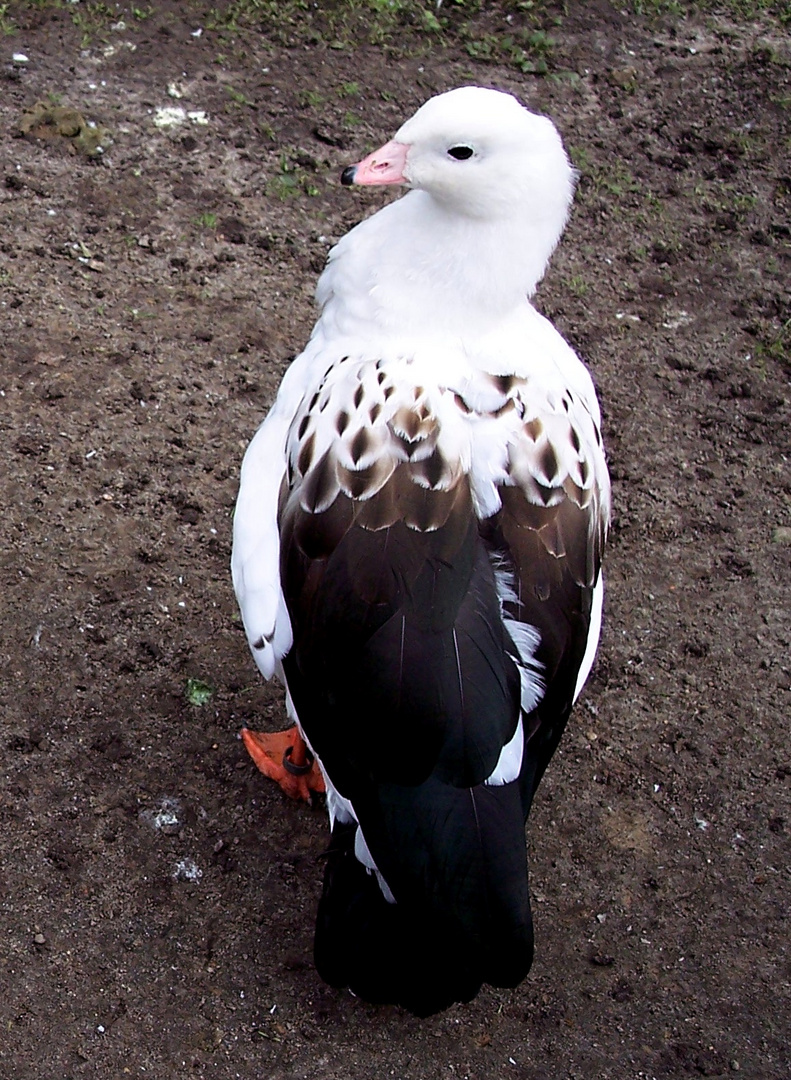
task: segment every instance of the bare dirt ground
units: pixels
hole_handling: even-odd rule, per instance
[[[791,39],[779,13],[640,16],[612,5],[453,4],[421,16],[420,4],[237,5],[153,4],[154,9],[41,1],[1,7],[0,64],[0,562],[3,614],[0,636],[0,1077],[19,1080],[128,1076],[435,1080],[732,1076],[777,1080],[791,1076],[788,899],[791,757],[790,495]],[[282,726],[281,695],[257,679],[236,612],[229,576],[230,523],[241,455],[313,320],[312,291],[329,246],[379,199],[339,188],[338,171],[386,138],[430,94],[470,81],[506,88],[555,120],[582,175],[573,218],[538,301],[593,367],[603,403],[615,498],[605,630],[598,666],[538,797],[529,826],[537,951],[533,974],[514,992],[485,990],[474,1002],[425,1021],[326,988],[311,967],[312,929],[327,834],[324,812],[291,805],[252,768],[236,735],[242,725]],[[164,129],[154,122],[164,106],[207,114]],[[206,704],[192,704],[200,685],[213,688]]]

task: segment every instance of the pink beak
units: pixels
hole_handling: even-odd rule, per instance
[[[356,164],[345,169],[341,177],[341,183],[347,186],[354,184],[363,185],[381,185],[407,183],[403,172],[410,146],[392,140]]]

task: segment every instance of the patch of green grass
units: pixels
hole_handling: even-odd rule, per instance
[[[718,214],[731,214],[736,221],[743,221],[752,210],[757,206],[758,198],[754,193],[741,191],[735,185],[721,181],[707,181],[701,180],[693,187],[693,194],[703,208],[711,213]]]
[[[627,193],[637,193],[642,191],[643,187],[624,164],[619,161],[615,161],[608,167],[603,167],[596,170],[593,176],[594,188],[598,191],[603,191],[614,196],[621,196]]]
[[[758,199],[756,195],[752,193],[737,193],[734,194],[731,206],[739,216],[743,216],[756,207],[758,203]]]
[[[631,0],[630,6],[634,13],[641,16],[656,17],[663,15],[673,15],[679,17],[687,17],[687,5],[681,3],[676,0]]]
[[[477,60],[487,62],[500,62],[505,61],[524,73],[544,75],[549,72],[549,63],[555,44],[554,40],[543,28],[527,28],[511,33],[502,34],[492,33],[474,36],[469,27],[464,48],[468,55]]]
[[[308,90],[301,93],[299,101],[302,107],[308,107],[316,109],[320,109],[324,105],[325,101],[324,97],[320,92],[313,90]]]
[[[582,298],[587,294],[589,289],[588,285],[584,278],[580,275],[572,275],[567,282],[567,288],[575,297]]]
[[[679,0],[629,0],[628,5],[619,0],[613,0],[613,5],[618,8],[628,7],[634,14],[652,19],[668,16],[679,18],[686,18],[692,15],[709,15],[724,14],[736,21],[755,22],[763,16],[777,17],[783,25],[791,23],[791,2],[787,0],[692,0],[688,3],[684,3]]]
[[[786,0],[726,0],[718,7],[723,7],[735,19],[742,19],[755,22],[761,15],[773,15],[777,17],[785,24],[791,23],[791,4]]]
[[[766,338],[760,342],[756,351],[756,359],[765,366],[768,359],[781,363],[787,370],[791,370],[791,319],[788,319],[780,328],[776,335],[770,338]]]
[[[9,16],[9,10],[10,6],[8,3],[0,4],[0,34],[6,36],[10,36],[17,33],[17,26]]]
[[[268,196],[284,201],[304,195],[315,198],[319,193],[319,189],[314,180],[299,164],[284,154],[280,157],[278,173],[267,182],[266,191]]]
[[[233,103],[234,104],[240,107],[244,106],[252,108],[255,108],[255,104],[247,98],[245,94],[242,92],[229,85],[226,85],[226,90]]]
[[[278,43],[292,46],[297,43],[321,44],[336,50],[352,52],[363,42],[382,47],[393,45],[402,50],[425,51],[439,40],[462,47],[474,60],[507,63],[525,73],[544,74],[548,72],[555,44],[547,28],[560,22],[559,16],[548,14],[544,0],[502,0],[494,5],[478,0],[448,0],[440,5],[434,0],[337,0],[333,3],[315,3],[308,0],[233,0],[228,5],[211,9],[205,21],[206,28],[222,33],[238,35],[247,29],[263,33]],[[340,97],[356,96],[359,91],[356,83],[348,82],[337,91]],[[486,30],[480,26],[480,17],[486,18]]]
[[[194,223],[201,228],[210,229],[214,229],[217,224],[217,216],[215,213],[206,211],[199,214]]]
[[[579,89],[582,84],[582,79],[578,72],[565,69],[553,72],[548,72],[547,77],[549,81],[559,84],[565,84],[575,89]]]
[[[590,161],[587,150],[584,146],[578,146],[575,144],[567,143],[567,151],[573,165],[580,175],[584,175],[592,170],[593,167]]]
[[[643,187],[622,162],[615,160],[606,165],[600,165],[591,161],[585,147],[569,146],[569,153],[573,164],[578,171],[582,182],[588,184],[595,195],[605,194],[620,197],[627,193],[645,193]]]
[[[214,688],[209,684],[201,680],[193,678],[188,678],[185,685],[185,696],[189,704],[195,707],[201,707],[209,703],[213,697],[215,692]]]
[[[71,18],[74,25],[81,34],[81,46],[86,49],[97,36],[107,32],[112,24],[118,21],[120,14],[118,10],[100,0],[91,0],[77,4],[70,4]]]
[[[309,6],[304,0],[285,0],[281,3],[276,0],[234,0],[223,7],[210,9],[204,22],[207,29],[237,34],[244,29],[253,28],[272,33],[275,38],[284,42],[295,25],[305,22]]]

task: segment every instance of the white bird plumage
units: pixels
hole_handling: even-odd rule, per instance
[[[485,551],[493,566],[480,572],[497,592],[497,617],[509,640],[502,663],[513,663],[521,683],[512,720],[480,782],[503,790],[522,781],[524,814],[567,714],[592,665],[602,616],[600,561],[609,518],[609,483],[600,433],[600,412],[590,373],[556,330],[529,303],[567,220],[575,179],[555,126],[500,92],[466,86],[433,98],[399,129],[393,141],[359,164],[354,179],[362,183],[406,182],[413,190],[357,226],[333,248],[316,290],[321,312],[307,347],[289,366],[274,404],[245,454],[234,524],[233,579],[251,649],[263,676],[286,680],[285,658],[295,681],[300,664],[299,590],[309,588],[289,559],[324,570],[341,543],[354,531],[363,545],[403,527],[420,538],[443,537],[457,519],[465,529],[464,498],[479,526]],[[359,862],[376,876],[389,903],[410,896],[410,877],[372,824],[352,842]],[[323,760],[332,817],[344,825],[371,796],[356,793],[355,781]],[[477,975],[420,1003],[401,988],[388,993],[421,1012],[467,994],[482,979],[498,980],[482,960]],[[321,759],[328,734],[300,711],[307,692],[290,685],[301,725]],[[565,622],[562,645],[552,645],[543,619],[553,603]],[[544,740],[549,748],[525,781],[525,749]],[[558,723],[541,715],[541,701],[562,701]],[[383,857],[393,868],[387,882],[377,866]],[[455,622],[452,639],[461,666]],[[283,583],[292,574],[291,600]],[[530,615],[544,604],[541,620]],[[570,687],[558,691],[560,675]]]

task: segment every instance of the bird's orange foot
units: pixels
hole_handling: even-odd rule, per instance
[[[313,793],[323,793],[325,789],[324,780],[318,765],[308,749],[296,725],[284,731],[272,733],[256,732],[246,728],[242,729],[241,735],[247,750],[260,772],[277,782],[284,792],[292,798],[310,803]]]

